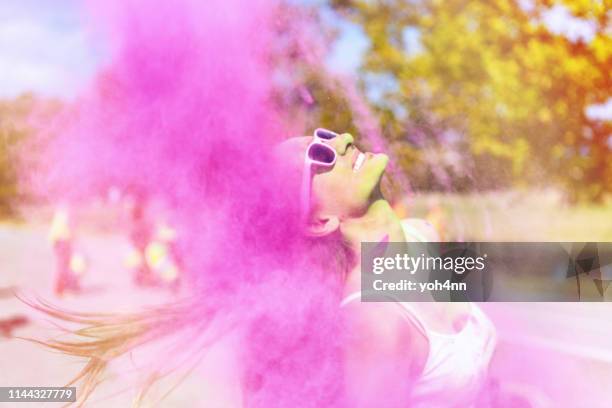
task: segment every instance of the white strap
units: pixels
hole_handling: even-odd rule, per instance
[[[412,238],[418,242],[424,242],[422,243],[428,242],[428,239],[419,231],[414,227],[404,222],[401,223],[404,234],[409,242],[410,238]]]
[[[361,298],[361,292],[358,291],[351,294],[345,298],[342,301],[340,306],[343,307],[345,306],[352,301]]]

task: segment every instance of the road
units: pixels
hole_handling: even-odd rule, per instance
[[[527,393],[538,401],[540,407],[605,408],[612,406],[612,303],[589,303],[571,304],[549,303],[491,303],[482,305],[498,328],[499,344],[492,366],[493,376],[501,379],[504,387]],[[18,287],[29,295],[41,296],[69,309],[95,311],[121,311],[136,310],[144,305],[156,304],[173,296],[165,290],[137,290],[131,286],[131,277],[121,266],[128,249],[128,243],[124,238],[110,233],[90,233],[79,240],[80,248],[88,255],[91,266],[85,278],[85,293],[56,300],[51,291],[54,260],[43,226],[29,224],[0,224],[0,288]],[[73,377],[82,365],[79,360],[51,352],[39,346],[20,339],[8,339],[0,337],[0,385],[14,385],[61,386]],[[23,337],[46,338],[57,330],[50,321],[9,295],[7,291],[0,291],[0,319],[19,314],[27,316],[31,324],[16,329],[15,334]],[[221,378],[205,378],[196,372],[160,406],[179,407],[192,407],[201,395],[211,395],[219,391]],[[110,399],[104,399],[115,390],[118,376],[110,370],[111,383],[103,387],[88,407],[129,406],[134,388]],[[211,362],[205,363],[214,365],[214,352]],[[10,405],[0,403],[0,407]]]

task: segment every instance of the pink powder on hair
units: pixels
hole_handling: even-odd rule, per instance
[[[210,1],[108,0],[87,2],[93,21],[110,42],[111,58],[92,85],[51,129],[41,130],[46,149],[44,168],[32,177],[33,187],[49,199],[78,201],[104,195],[110,186],[137,192],[168,207],[179,235],[178,247],[184,262],[185,278],[191,292],[184,317],[161,327],[155,336],[172,338],[174,350],[186,353],[216,326],[232,326],[240,336],[240,371],[248,406],[342,406],[341,321],[338,315],[343,271],[331,269],[329,260],[344,256],[338,238],[313,243],[302,236],[299,221],[298,177],[289,176],[272,156],[274,145],[296,129],[272,101],[277,67],[269,52],[275,33],[275,17],[282,7],[274,0],[214,0]],[[208,319],[222,324],[207,324]]]

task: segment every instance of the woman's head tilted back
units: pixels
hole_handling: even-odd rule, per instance
[[[307,155],[309,146],[315,141],[313,137],[299,137],[291,138],[275,146],[263,165],[268,176],[266,184],[268,193],[247,210],[255,217],[253,233],[254,244],[263,237],[275,238],[282,231],[293,235],[266,248],[256,245],[262,253],[256,255],[251,266],[260,271],[254,291],[260,297],[252,301],[259,313],[253,314],[247,332],[243,359],[245,364],[244,383],[248,405],[260,406],[339,406],[344,401],[342,351],[344,332],[339,306],[341,301],[345,275],[354,264],[353,255],[340,232],[340,225],[348,219],[359,217],[367,211],[371,202],[379,197],[379,183],[388,161],[386,155],[364,154],[357,149],[352,135],[344,134],[324,141],[336,153],[333,165],[321,167],[308,161],[317,157]],[[273,270],[266,271],[256,264],[267,256],[278,265]],[[308,204],[303,201],[305,183],[310,190]],[[305,206],[309,209],[307,223],[300,216]]]
[[[283,142],[278,150],[280,156],[289,163],[288,167],[301,174],[301,183],[311,183],[304,188],[309,188],[311,193],[307,195],[309,201],[300,204],[308,210],[306,227],[312,235],[326,235],[337,229],[344,220],[360,217],[366,212],[372,201],[380,197],[380,182],[389,160],[385,154],[364,153],[356,146],[354,137],[348,133],[338,134],[330,132],[333,136],[327,139],[323,139],[312,136],[295,137]],[[309,159],[309,148],[313,142],[326,144],[334,150],[336,157],[332,165],[326,166],[321,166]]]

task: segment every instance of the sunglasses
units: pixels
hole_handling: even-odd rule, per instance
[[[308,146],[305,153],[304,168],[302,180],[301,197],[301,219],[306,224],[310,210],[311,194],[313,167],[332,168],[336,162],[337,158],[337,153],[335,149],[325,142],[333,139],[339,136],[337,133],[323,128],[317,128],[313,134],[313,140]]]

